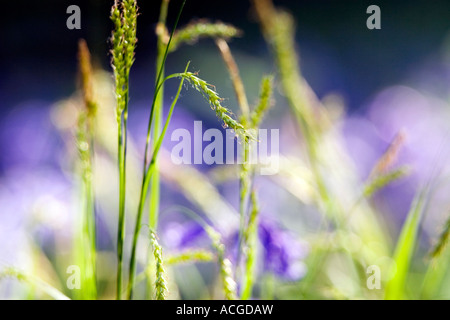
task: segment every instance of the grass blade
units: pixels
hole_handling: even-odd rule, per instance
[[[407,219],[404,224],[395,251],[394,258],[396,267],[395,274],[389,282],[387,283],[385,291],[385,300],[397,300],[405,298],[405,285],[411,261],[417,241],[418,241],[419,228],[425,207],[428,194],[428,188],[426,188],[416,195],[409,212]]]

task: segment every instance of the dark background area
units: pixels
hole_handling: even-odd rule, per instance
[[[274,0],[275,4],[285,8],[293,13],[297,22],[297,40],[300,48],[303,73],[319,96],[331,91],[337,91],[344,95],[350,109],[356,110],[374,93],[385,86],[400,83],[416,68],[435,55],[450,28],[450,1],[441,0],[427,1],[423,0],[403,1],[330,1],[318,0],[300,1]],[[108,19],[112,1],[100,0],[96,1],[58,0],[32,1],[16,0],[2,5],[2,12],[0,40],[0,109],[5,112],[24,100],[37,99],[52,101],[69,95],[76,89],[76,55],[78,38],[85,38],[98,65],[110,71],[107,40],[113,27]],[[181,18],[180,26],[193,19],[206,17],[213,21],[218,20],[234,24],[244,31],[244,36],[233,41],[233,47],[253,56],[268,55],[267,48],[247,1],[220,1],[188,0]],[[138,45],[133,77],[149,79],[145,86],[148,90],[136,90],[136,95],[148,94],[152,87],[151,83],[155,48],[154,28],[159,12],[159,1],[138,1],[141,14],[138,23]],[[371,3],[381,7],[382,30],[371,30],[366,29],[367,8]],[[81,30],[67,30],[66,25],[66,9],[71,3],[81,7]],[[173,24],[181,0],[172,0],[169,13],[169,25]]]

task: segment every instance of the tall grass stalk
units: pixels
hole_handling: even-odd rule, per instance
[[[161,131],[163,107],[164,87],[163,83],[160,82],[164,77],[164,65],[166,54],[167,45],[165,42],[166,32],[167,34],[166,22],[170,0],[162,0],[160,10],[159,18],[156,30],[157,40],[157,47],[156,70],[160,70],[155,75],[155,87],[161,85],[161,89],[155,97],[155,118],[153,130],[153,137],[155,141]],[[160,192],[160,181],[158,165],[156,161],[154,172],[150,183],[151,185],[149,211],[149,227],[153,230],[157,230],[159,212]],[[150,128],[149,126],[147,135],[146,148],[144,158],[144,171],[147,164],[148,151],[148,147],[150,144]],[[150,274],[147,278],[147,297],[150,298],[153,285]]]
[[[239,205],[240,221],[238,247],[238,255],[236,263],[236,270],[240,271],[241,260],[242,258],[244,268],[242,278],[242,287],[241,298],[246,299],[250,298],[252,290],[254,278],[254,267],[257,233],[257,226],[258,222],[257,217],[259,211],[256,198],[256,193],[251,191],[251,187],[253,183],[253,177],[255,173],[254,168],[249,162],[249,157],[251,150],[257,146],[250,144],[248,140],[244,140],[241,147],[242,151],[243,159],[239,175]],[[240,119],[244,126],[249,128],[254,132],[256,132],[270,104],[272,89],[272,77],[264,77],[261,86],[260,100],[254,110],[250,109],[242,80],[239,73],[239,69],[234,59],[230,49],[227,43],[224,39],[217,39],[216,44],[226,65],[231,79],[241,112]],[[252,201],[250,206],[250,196]]]
[[[120,2],[116,0],[111,10],[111,19],[114,24],[114,28],[111,39],[112,47],[111,51],[112,57],[112,66],[115,78],[115,87],[117,104],[116,111],[116,115],[118,126],[118,157],[119,179],[119,211],[118,226],[117,249],[117,262],[116,299],[121,300],[123,276],[123,255],[125,231],[126,164],[127,129],[128,113],[129,91],[129,75],[131,67],[134,61],[134,53],[137,40],[136,36],[137,18],[137,5],[136,0],[124,0]]]
[[[93,76],[89,50],[85,41],[80,39],[78,55],[84,108],[79,112],[78,122],[77,143],[80,160],[83,195],[82,199],[82,214],[80,218],[81,222],[77,248],[77,258],[83,270],[82,274],[83,276],[82,284],[84,289],[80,293],[80,298],[91,299],[95,299],[97,295],[96,276],[96,234],[95,211],[95,202],[93,186],[94,136],[94,124],[97,107],[93,97],[93,85],[92,78]]]
[[[256,256],[257,252],[257,241],[259,217],[259,209],[257,197],[256,192],[252,190],[251,197],[252,207],[247,227],[246,228],[244,236],[244,241],[246,245],[246,249],[247,253],[245,264],[245,271],[243,279],[243,286],[241,295],[241,299],[246,300],[251,298],[255,277]]]
[[[145,201],[148,190],[153,172],[154,172],[156,160],[172,116],[173,110],[178,100],[184,80],[182,76],[179,87],[171,106],[162,131],[154,147],[154,150],[149,165],[147,166],[143,175],[141,188],[138,209],[132,243],[132,248],[130,260],[129,279],[127,294],[128,299],[132,299],[134,286],[134,281],[136,270],[136,255],[139,233],[141,227],[143,210],[144,210]],[[159,86],[155,91],[156,95],[161,86]],[[189,66],[188,62],[185,71],[186,72]],[[164,78],[167,79],[173,78],[172,76]],[[150,122],[152,118],[150,115]]]
[[[281,88],[296,121],[303,138],[305,155],[312,175],[317,196],[315,203],[319,211],[324,213],[322,220],[327,223],[320,223],[321,228],[328,225],[327,219],[335,230],[355,231],[362,238],[367,250],[363,250],[355,256],[347,250],[344,251],[344,256],[349,267],[357,273],[359,263],[370,256],[369,242],[376,241],[387,247],[379,222],[368,205],[357,209],[362,212],[364,208],[364,215],[347,221],[346,217],[347,211],[343,206],[348,199],[340,199],[340,192],[333,187],[336,178],[340,179],[343,177],[327,177],[337,165],[330,162],[330,152],[336,155],[336,161],[343,170],[349,170],[350,166],[342,155],[346,154],[337,138],[330,142],[329,128],[333,125],[326,109],[314,93],[301,73],[297,53],[295,49],[295,36],[294,19],[290,14],[275,7],[271,0],[251,0],[259,21],[265,38],[274,55],[276,61],[281,83]],[[318,252],[319,257],[310,258],[313,264],[308,264],[309,274],[314,274],[315,270],[322,269],[323,259],[326,255]],[[350,188],[354,177],[350,176],[348,181],[343,181]],[[348,197],[358,197],[350,192]],[[345,248],[345,243],[339,244]],[[333,147],[329,148],[332,142]]]
[[[153,133],[154,140],[156,143],[156,138],[161,134],[163,106],[164,86],[162,82],[164,78],[165,70],[164,66],[167,55],[167,44],[165,41],[166,31],[167,33],[166,24],[166,20],[168,12],[168,8],[170,0],[162,0],[159,19],[156,31],[157,37],[157,49],[156,70],[159,70],[155,78],[155,87],[162,85],[155,98]],[[158,167],[158,162],[156,161],[153,175],[151,179],[151,188],[149,212],[149,224],[150,228],[156,230],[157,226],[159,206],[160,196],[160,185]],[[148,151],[147,149],[144,157],[147,157]],[[175,24],[174,31],[176,26]]]
[[[150,139],[153,121],[158,122],[157,118],[162,116],[163,97],[160,92],[164,87],[164,82],[174,76],[164,77],[164,67],[168,53],[168,49],[186,1],[183,1],[179,11],[171,34],[167,44],[164,48],[164,54],[160,63],[157,61],[159,68],[155,84],[154,95],[148,125],[147,136],[144,154],[144,169],[142,183],[135,228],[133,236],[132,247],[130,261],[129,280],[127,293],[130,300],[133,294],[134,282],[136,267],[136,254],[139,232],[142,221],[142,214],[150,181],[156,189],[152,191],[151,200],[159,202],[159,177],[156,181],[151,179],[157,167],[157,156],[163,140],[172,115],[173,109],[177,101],[185,78],[182,78],[175,98],[170,108],[165,125],[161,133],[154,131],[154,137],[153,152],[151,160],[147,165],[148,153],[150,146]],[[159,28],[165,28],[165,23],[168,7],[168,0],[164,0],[162,5]],[[159,205],[154,205],[150,204],[150,225],[156,227],[157,222],[157,213]],[[161,36],[158,36],[158,60],[161,59],[159,50],[162,49]],[[189,62],[185,70],[187,73]],[[158,139],[155,138],[158,134]]]
[[[250,166],[248,162],[249,156],[249,145],[248,141],[244,140],[241,146],[243,159],[239,175],[239,213],[240,217],[238,255],[236,265],[237,277],[239,273],[240,262],[243,254],[245,254],[245,248],[243,251],[244,234],[246,227],[247,211],[250,186],[251,186],[250,171]],[[240,119],[245,124],[249,122],[250,110],[244,86],[240,76],[238,67],[232,55],[229,47],[227,43],[224,39],[217,39],[216,44],[219,50],[227,68],[231,79],[241,113]]]

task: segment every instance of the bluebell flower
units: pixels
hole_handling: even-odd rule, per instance
[[[266,272],[271,272],[286,280],[293,281],[301,279],[306,274],[306,267],[303,261],[308,252],[308,248],[306,244],[298,239],[294,234],[278,226],[276,222],[271,220],[262,220],[259,226],[258,234],[264,251],[263,255],[264,261],[263,265]]]

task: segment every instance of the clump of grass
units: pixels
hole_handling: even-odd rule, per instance
[[[227,38],[237,36],[240,34],[239,30],[230,25],[218,22],[216,23],[211,23],[205,20],[201,20],[184,27],[179,30],[175,30],[179,21],[177,19],[170,36],[166,26],[169,4],[170,0],[163,0],[161,3],[159,19],[156,29],[157,41],[157,50],[156,69],[160,71],[156,74],[156,86],[160,87],[154,98],[155,103],[152,107],[152,113],[153,127],[151,130],[151,125],[152,121],[149,122],[145,152],[144,167],[146,171],[148,151],[150,144],[150,137],[153,133],[153,140],[156,142],[161,132],[162,122],[162,110],[163,106],[165,61],[168,53],[176,51],[183,43],[193,43],[201,38],[216,37],[223,37]],[[149,222],[150,228],[156,229],[158,224],[160,193],[159,171],[157,158],[154,164],[153,173],[150,180],[151,190],[150,194],[149,217]],[[181,8],[185,5],[183,1]],[[147,292],[150,292],[150,288],[148,288]]]
[[[250,298],[252,291],[254,279],[254,267],[256,252],[257,228],[257,218],[259,211],[257,200],[256,191],[250,192],[252,182],[252,178],[255,174],[254,169],[249,162],[249,156],[252,147],[256,146],[249,144],[249,139],[245,139],[242,145],[243,162],[240,168],[239,177],[239,205],[240,223],[239,234],[238,255],[236,264],[238,272],[239,270],[241,259],[245,260],[245,265],[243,273],[243,286],[241,298],[246,299]],[[216,44],[227,67],[241,111],[240,122],[245,126],[249,128],[251,132],[256,132],[265,114],[271,105],[272,87],[272,76],[263,77],[262,82],[259,103],[251,110],[249,105],[244,86],[238,67],[227,43],[224,39],[217,39]],[[251,205],[249,205],[249,200],[251,192]]]
[[[167,57],[169,48],[184,5],[184,2],[178,15],[164,53],[161,63],[156,82],[153,101],[149,119],[147,138],[145,149],[144,164],[144,171],[140,195],[138,210],[132,244],[132,249],[130,261],[128,293],[128,298],[132,298],[134,284],[136,264],[136,254],[139,232],[142,222],[142,215],[145,203],[147,193],[153,174],[158,171],[156,166],[159,152],[175,106],[178,100],[184,80],[188,80],[197,90],[201,92],[208,101],[218,117],[223,121],[226,126],[232,128],[246,139],[250,138],[243,126],[230,116],[230,111],[221,105],[221,99],[208,83],[200,78],[195,74],[188,71],[189,62],[184,72],[170,75],[162,79],[164,67]],[[157,120],[154,116],[159,112],[157,109],[158,97],[166,81],[173,78],[181,78],[180,85],[170,108],[163,128],[159,136],[155,139],[152,156],[148,164],[147,155],[149,146],[152,123]],[[161,10],[163,11],[167,9],[167,8]]]
[[[117,251],[118,268],[116,285],[117,289],[117,299],[121,299],[123,267],[123,248],[125,232],[125,204],[126,182],[126,156],[127,134],[128,109],[129,95],[129,75],[131,67],[134,61],[134,53],[137,41],[136,34],[138,10],[136,0],[126,0],[120,1],[116,0],[111,10],[111,20],[114,24],[114,29],[112,33],[111,40],[112,47],[111,51],[112,59],[111,64],[114,72],[116,101],[117,101],[116,114],[118,126],[118,156],[119,178],[119,211],[118,228]]]
[[[128,293],[128,298],[131,299],[133,294],[134,281],[136,269],[136,255],[139,233],[142,222],[142,216],[149,185],[150,184],[150,180],[155,169],[155,164],[164,138],[173,113],[174,108],[177,102],[183,85],[184,79],[182,78],[179,85],[178,90],[169,110],[164,127],[155,145],[151,160],[147,167],[145,164],[140,195],[138,209],[132,243],[132,249],[131,253],[129,274]],[[189,63],[188,63],[185,70],[187,70]],[[152,117],[150,115],[150,122]]]

